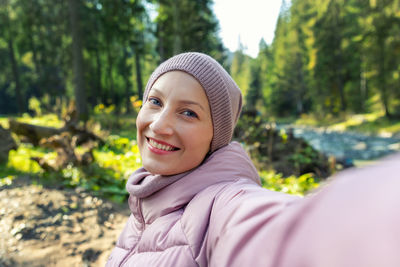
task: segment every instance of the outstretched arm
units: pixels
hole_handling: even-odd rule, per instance
[[[375,266],[396,267],[400,266],[400,160],[400,155],[390,157],[381,163],[366,168],[349,170],[341,173],[319,191],[303,199],[294,200],[286,195],[268,191],[263,192],[248,185],[231,197],[235,187],[229,188],[217,198],[210,221],[208,253],[210,266],[253,266],[287,267],[304,266],[310,267],[365,266]]]

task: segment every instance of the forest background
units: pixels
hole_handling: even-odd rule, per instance
[[[130,174],[142,165],[136,141],[135,118],[141,106],[144,87],[150,74],[159,63],[182,51],[198,51],[207,53],[219,61],[233,77],[241,89],[244,97],[244,108],[234,136],[248,151],[259,172],[264,188],[302,196],[325,182],[325,178],[344,168],[355,165],[355,158],[375,160],[384,155],[400,150],[400,0],[293,0],[289,3],[283,0],[272,43],[260,40],[258,55],[253,58],[239,42],[237,51],[226,50],[219,36],[219,23],[214,13],[212,0],[0,0],[0,266],[103,266],[129,215],[125,185]],[[311,142],[352,153],[344,157],[317,150]],[[311,130],[308,141],[296,135],[298,129],[304,132]]]
[[[9,161],[1,166],[2,183],[9,183],[15,177],[22,174],[35,174],[50,180],[61,176],[67,186],[80,186],[122,201],[126,198],[124,184],[129,174],[140,165],[135,139],[135,117],[140,107],[145,83],[154,68],[167,58],[184,51],[198,51],[206,53],[217,59],[230,73],[241,89],[244,97],[244,115],[239,123],[247,132],[242,132],[250,146],[265,142],[254,128],[275,121],[325,125],[350,120],[354,114],[365,114],[359,125],[361,130],[377,133],[383,128],[390,132],[400,131],[400,0],[292,0],[290,5],[283,0],[273,41],[269,46],[264,40],[260,40],[258,56],[254,58],[247,55],[244,47],[240,43],[237,51],[231,52],[225,48],[218,34],[219,22],[213,13],[213,0],[126,0],[122,1],[82,0],[57,1],[43,0],[0,0],[0,106],[1,122],[4,128],[9,128],[8,118],[49,127],[62,127],[71,102],[76,106],[76,117],[82,127],[102,137],[104,143],[90,151],[94,163],[88,168],[66,163],[60,168],[48,169],[35,158],[58,159],[54,149],[24,143],[17,136],[18,149],[10,152]],[[320,158],[313,150],[292,151],[291,159],[296,177],[307,173],[298,166]],[[253,158],[271,162],[264,154],[252,153]],[[268,177],[285,183],[290,180],[274,175]],[[280,131],[278,140],[284,145],[287,136]],[[300,192],[310,189],[308,184]],[[304,180],[312,183],[309,175]]]

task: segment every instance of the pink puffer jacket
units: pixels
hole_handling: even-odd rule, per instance
[[[296,198],[291,196],[266,190],[260,186],[260,180],[257,172],[246,153],[238,143],[231,144],[215,152],[198,168],[171,184],[164,187],[150,190],[145,197],[139,198],[130,194],[129,205],[132,213],[109,258],[106,266],[175,266],[231,266],[230,261],[237,257],[249,258],[240,248],[245,245],[248,237],[254,235],[267,221],[271,220]],[[127,188],[133,182],[130,178]]]
[[[115,247],[110,256],[106,266],[141,266],[183,267],[196,266],[227,267],[294,267],[298,266],[317,267],[352,267],[356,266],[371,267],[381,266],[396,267],[400,266],[400,158],[400,154],[390,157],[385,161],[372,167],[347,171],[342,173],[326,186],[303,199],[261,188],[257,172],[247,155],[238,143],[231,144],[215,152],[200,166],[189,173],[179,176],[151,180],[143,170],[138,170],[128,181],[127,188],[130,193],[129,205],[132,213]]]

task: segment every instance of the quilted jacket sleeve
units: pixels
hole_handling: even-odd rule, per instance
[[[217,196],[210,220],[207,254],[208,253],[209,266],[247,266],[282,267],[305,266],[311,267],[358,266],[376,266],[395,267],[400,266],[400,255],[398,251],[400,244],[400,214],[399,210],[400,200],[400,153],[374,166],[342,172],[329,183],[317,192],[302,199],[295,200],[281,194],[268,191],[263,192],[251,185],[238,183],[228,187]]]
[[[226,266],[253,266],[269,266],[265,261],[258,258],[259,253],[269,254],[273,254],[274,245],[270,248],[266,248],[266,239],[271,240],[272,237],[266,237],[262,240],[259,239],[260,231],[271,226],[278,216],[290,205],[300,198],[298,197],[271,191],[264,189],[257,185],[244,180],[238,180],[237,182],[227,187],[216,196],[213,210],[211,214],[208,239],[208,247],[207,252],[208,256],[209,266],[215,267]]]

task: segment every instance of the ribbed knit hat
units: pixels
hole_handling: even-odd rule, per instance
[[[211,57],[205,54],[194,52],[190,52],[177,55],[167,60],[157,67],[150,77],[146,86],[142,102],[146,102],[150,90],[155,82],[161,75],[174,70],[183,71],[194,77],[201,85],[204,89],[209,102],[211,112],[213,127],[213,138],[211,144],[211,152],[228,144],[232,138],[234,128],[239,117],[242,105],[242,96],[239,88],[232,78],[218,62]]]

